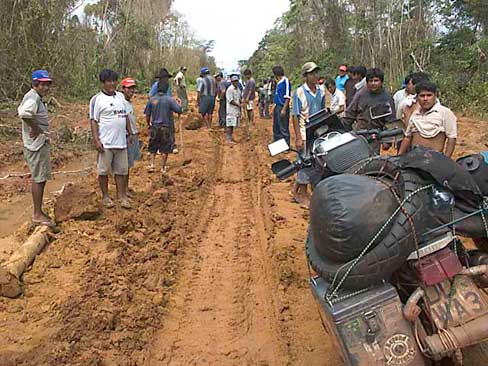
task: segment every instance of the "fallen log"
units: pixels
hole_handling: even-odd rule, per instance
[[[0,295],[6,297],[15,298],[21,295],[22,291],[22,287],[21,276],[32,263],[37,255],[42,251],[45,246],[49,241],[49,237],[50,229],[46,226],[40,226],[35,229],[33,234],[17,249],[7,262],[3,263],[0,267]]]

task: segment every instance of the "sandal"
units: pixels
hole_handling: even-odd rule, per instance
[[[46,217],[47,218],[41,219],[36,219],[32,218],[32,224],[36,226],[41,226],[54,227],[55,225],[55,224],[51,219]]]
[[[125,209],[131,209],[132,207],[130,202],[129,199],[125,198],[126,199],[120,199],[119,202],[121,207]]]
[[[113,201],[110,197],[107,197],[102,199],[102,203],[104,207],[109,209],[114,207],[115,205]]]

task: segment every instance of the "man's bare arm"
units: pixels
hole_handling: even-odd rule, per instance
[[[406,153],[410,147],[411,145],[412,137],[410,136],[405,136],[405,137],[402,142],[400,148],[398,152],[398,155],[402,155]]]
[[[293,116],[292,118],[294,130],[295,131],[296,147],[297,150],[301,150],[303,147],[303,142],[301,134],[298,116]]]
[[[456,142],[456,138],[448,138],[447,141],[445,151],[445,155],[449,157],[452,157],[452,155],[455,149]]]
[[[95,120],[91,119],[90,122],[92,135],[96,149],[100,152],[103,152],[103,145],[100,140],[99,137],[99,131],[98,124]]]

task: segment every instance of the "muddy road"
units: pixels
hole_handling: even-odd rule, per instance
[[[307,284],[308,273],[303,248],[307,218],[307,213],[291,202],[288,194],[291,182],[278,183],[272,178],[266,145],[270,140],[271,121],[259,119],[247,134],[243,128],[237,132],[238,145],[226,146],[221,129],[184,131],[183,151],[170,157],[168,175],[147,172],[148,156],[138,163],[131,177],[134,190],[133,210],[102,210],[98,205],[96,178],[93,173],[70,178],[74,183],[56,198],[51,195],[51,210],[62,217],[61,231],[24,276],[25,295],[17,300],[0,298],[0,365],[270,365],[281,365],[340,364],[338,356],[322,327],[320,318]],[[5,257],[30,233],[29,225],[23,225],[7,238],[0,249]],[[136,112],[142,122],[143,98],[136,102]],[[191,113],[181,118],[185,126],[198,116]],[[28,194],[13,194],[8,200],[26,199]],[[90,215],[72,215],[88,211]]]

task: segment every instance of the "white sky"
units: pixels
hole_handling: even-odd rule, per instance
[[[237,67],[237,61],[249,58],[256,48],[267,30],[271,29],[276,19],[289,9],[289,0],[175,0],[172,8],[184,15],[191,28],[196,32],[197,37],[206,40],[215,40],[215,47],[212,55],[216,58],[217,66],[229,70]]]

